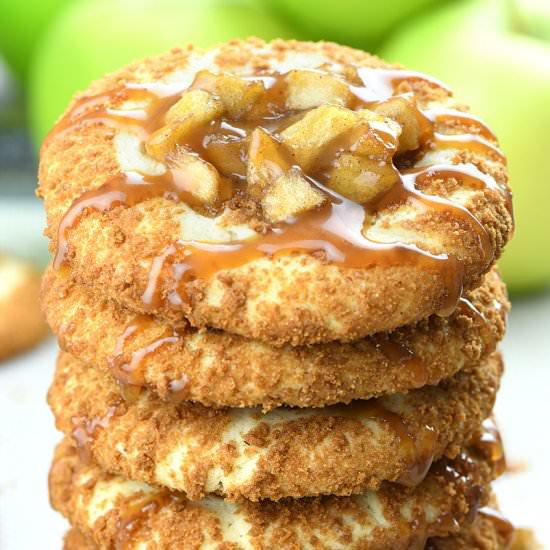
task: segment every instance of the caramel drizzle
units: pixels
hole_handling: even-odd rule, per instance
[[[121,384],[132,386],[142,386],[146,384],[145,373],[145,367],[147,359],[157,353],[163,348],[167,346],[176,344],[180,341],[181,337],[174,328],[166,328],[163,335],[157,338],[143,346],[138,348],[131,353],[129,362],[124,353],[127,344],[129,340],[136,337],[147,328],[150,324],[154,322],[149,316],[141,315],[135,318],[126,326],[124,331],[118,338],[112,355],[110,359],[110,366],[115,377]]]
[[[508,191],[472,165],[439,165],[396,173],[396,184],[372,204],[358,204],[334,192],[324,184],[322,171],[306,177],[329,198],[328,204],[271,227],[266,234],[246,241],[227,244],[211,244],[183,241],[172,244],[158,257],[153,260],[148,285],[143,295],[144,305],[156,307],[162,303],[162,284],[165,280],[166,263],[171,269],[171,286],[166,293],[169,304],[180,305],[188,300],[185,290],[186,284],[196,279],[209,279],[215,272],[241,266],[263,256],[275,257],[303,252],[322,253],[329,262],[351,268],[364,268],[376,265],[397,265],[416,263],[442,274],[448,293],[438,313],[448,315],[455,309],[462,291],[463,267],[460,259],[444,254],[432,254],[413,244],[376,242],[362,235],[367,218],[386,206],[413,202],[425,209],[443,213],[449,212],[471,226],[477,235],[484,265],[489,266],[493,259],[493,249],[487,233],[481,223],[465,208],[449,200],[420,192],[416,184],[426,177],[459,178],[467,187],[495,189],[503,194]],[[181,84],[140,85],[135,84],[114,92],[82,99],[53,130],[54,134],[69,132],[85,124],[99,124],[114,128],[131,128],[144,140],[160,126],[166,112],[189,86]],[[168,170],[165,175],[152,177],[131,172],[118,174],[97,190],[87,192],[74,202],[59,224],[57,250],[53,266],[60,268],[66,263],[68,251],[68,231],[75,226],[86,211],[108,212],[117,207],[129,207],[156,196],[197,205],[176,171]],[[223,119],[205,127],[188,146],[209,160],[210,136],[220,136],[229,143],[242,142],[250,130],[258,126],[277,132],[297,113],[286,113],[281,104],[284,93],[284,74],[249,77],[263,80],[266,91],[263,100],[270,112],[258,120],[244,122]],[[398,83],[426,79],[435,86],[446,89],[442,84],[419,73],[396,70],[357,68],[357,75],[364,86],[350,86],[358,101],[357,107],[365,107],[391,98]],[[478,129],[481,137],[470,134],[455,134],[450,137],[432,133],[433,147],[448,146],[494,148],[488,141],[494,137],[485,126],[475,118],[460,112],[449,112],[435,115],[467,123]],[[125,111],[105,107],[113,98],[118,101],[152,101],[152,106]],[[237,192],[245,176],[244,165],[227,176],[231,178]],[[350,150],[354,143],[335,148],[322,165],[331,165],[343,150]],[[190,86],[208,88],[209,84],[198,79]],[[378,138],[387,142],[391,137],[378,130]],[[418,109],[418,116],[429,119]]]
[[[369,420],[385,425],[398,439],[400,448],[406,458],[406,467],[394,482],[407,487],[414,487],[423,481],[431,466],[435,455],[435,448],[438,436],[434,428],[428,425],[422,427],[420,431],[412,431],[401,415],[390,410],[378,400],[359,400],[346,405],[340,405],[332,406],[326,409],[319,409],[319,413],[337,417],[351,418],[358,421]]]
[[[387,333],[381,333],[372,337],[376,348],[392,363],[398,363],[400,366],[408,368],[411,372],[413,384],[410,388],[418,388],[427,384],[429,377],[429,370],[425,363],[416,355],[416,353],[404,344],[396,341]]]
[[[493,350],[496,348],[497,342],[495,332],[493,331],[491,323],[487,319],[472,302],[463,296],[461,296],[458,306],[458,310],[471,318],[476,322],[486,344],[486,349]],[[495,309],[499,310],[502,306],[498,300],[494,300]]]
[[[104,416],[95,416],[91,418],[81,417],[80,418],[74,417],[71,419],[74,427],[71,433],[71,436],[75,443],[76,449],[81,461],[86,464],[91,463],[92,453],[92,445],[99,432],[109,426],[110,422],[117,410],[117,405],[113,405],[108,408]]]
[[[109,361],[113,374],[121,385],[126,401],[133,401],[140,395],[135,386],[145,386],[146,382],[144,374],[146,361],[161,350],[164,346],[178,344],[183,336],[173,328],[166,328],[163,336],[156,338],[132,351],[130,361],[125,360],[125,351],[131,339],[141,333],[154,321],[147,315],[138,315],[127,324],[122,333],[118,338]],[[410,370],[412,383],[411,388],[419,388],[425,386],[429,379],[429,370],[427,366],[417,354],[405,344],[394,339],[387,333],[380,333],[370,337],[378,351],[392,363]],[[495,345],[495,336],[488,321],[485,317],[471,301],[462,296],[459,300],[458,310],[475,320],[492,350]],[[188,376],[184,374],[178,379],[169,382],[169,389],[172,394],[171,400],[176,402],[180,401],[180,397],[186,394],[190,380]],[[160,275],[160,269],[154,268],[155,274]],[[157,289],[156,280],[150,289]],[[171,247],[170,254],[175,253],[175,247]],[[149,296],[143,300],[150,304]],[[175,296],[169,296],[169,300],[175,300]]]
[[[471,444],[476,448],[479,453],[493,464],[494,471],[497,476],[502,475],[506,470],[506,459],[502,440],[494,420],[491,416],[483,422],[480,431],[475,435]]]
[[[172,501],[177,501],[178,497],[171,495],[168,491],[162,490],[156,490],[150,493],[144,492],[136,494],[124,500],[124,505],[118,508],[118,517],[115,525],[116,529],[113,548],[116,550],[125,550],[129,548],[133,548],[137,540],[138,535],[145,538],[147,536],[148,522],[150,516],[158,512]]]

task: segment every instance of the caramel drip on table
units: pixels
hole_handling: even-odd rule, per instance
[[[482,224],[465,208],[447,199],[420,192],[417,186],[433,179],[457,179],[467,188],[494,189],[506,195],[508,191],[472,165],[439,165],[399,171],[394,165],[395,185],[370,203],[359,204],[336,193],[327,186],[327,168],[334,166],[343,152],[352,151],[358,139],[356,131],[329,144],[315,164],[315,171],[304,175],[327,199],[322,206],[271,226],[265,233],[245,241],[223,244],[178,241],[172,244],[152,262],[148,286],[143,295],[144,305],[158,307],[166,300],[173,305],[188,303],[186,285],[195,280],[206,280],[219,271],[240,267],[256,259],[303,253],[319,254],[333,264],[353,268],[395,265],[419,265],[427,271],[439,273],[446,287],[446,296],[440,305],[439,314],[448,315],[455,309],[461,294],[464,270],[460,259],[444,254],[432,254],[413,244],[398,242],[382,243],[370,239],[362,233],[380,209],[410,203],[421,210],[444,216],[450,215],[472,229],[478,240],[482,263],[488,267],[493,260],[492,243]],[[134,132],[144,140],[164,124],[164,115],[180,98],[182,93],[190,88],[212,90],[216,83],[200,72],[192,84],[133,84],[103,95],[81,98],[53,130],[53,134],[72,132],[87,124],[98,124]],[[224,200],[242,191],[246,176],[246,144],[252,130],[260,126],[274,135],[306,113],[287,110],[285,104],[286,78],[283,73],[246,77],[250,80],[260,80],[264,86],[260,114],[251,120],[241,117],[234,119],[223,117],[204,125],[185,146],[214,164],[221,147],[232,159],[229,169],[220,172],[230,184]],[[185,175],[173,167],[159,177],[128,172],[116,175],[99,188],[85,193],[73,203],[59,225],[57,250],[54,264],[57,269],[66,264],[68,251],[68,233],[88,210],[106,213],[118,207],[130,207],[149,199],[159,197],[201,208],[189,192]],[[356,98],[354,108],[369,108],[392,97],[401,82],[429,81],[434,86],[446,89],[442,84],[421,74],[401,70],[356,68],[357,78],[363,85],[348,85]],[[422,141],[436,147],[482,148],[494,153],[486,127],[472,118],[480,135],[458,134],[443,137],[434,132],[432,121],[416,108],[417,117],[422,124]],[[369,128],[390,152],[396,149],[396,139],[383,131]],[[106,106],[136,101],[137,108],[126,111]],[[214,215],[223,209],[223,203],[207,208],[206,215]],[[454,117],[458,122],[467,115],[450,112],[436,117]]]
[[[319,409],[319,413],[337,417],[350,418],[360,422],[370,420],[386,426],[398,439],[400,448],[406,457],[406,467],[394,482],[407,487],[413,487],[422,482],[429,470],[434,458],[437,434],[433,428],[427,425],[422,427],[419,432],[411,430],[401,415],[390,410],[377,400],[358,400],[346,405],[340,405],[332,406],[326,409]]]

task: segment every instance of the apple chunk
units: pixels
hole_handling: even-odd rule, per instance
[[[313,187],[309,181],[307,181],[298,167],[294,166],[285,174],[276,180],[272,185],[268,187],[261,202],[264,213],[269,220],[273,222],[278,222],[299,214],[313,209],[323,203],[325,199],[322,193]]]
[[[393,165],[380,159],[355,154],[343,153],[335,162],[333,167],[329,172],[327,185],[336,192],[358,203],[366,203],[371,201],[394,185],[399,180],[399,175]]]
[[[431,132],[432,124],[419,111],[414,104],[410,101],[402,97],[392,97],[387,100],[380,103],[372,107],[372,110],[378,114],[391,119],[399,124],[401,128],[398,151],[401,152],[410,151],[418,149]]]
[[[286,74],[287,97],[286,100],[287,108],[291,110],[304,110],[313,108],[328,104],[335,104],[345,106],[349,104],[353,96],[347,84],[335,76],[320,71],[306,70],[293,70]]]
[[[186,150],[183,148],[179,147],[167,157],[167,162],[177,188],[181,191],[189,193],[201,204],[206,205],[212,205],[219,201],[222,197],[222,181],[218,172],[214,166],[202,159],[196,154]]]
[[[288,128],[281,134],[285,144],[288,145],[294,156],[306,173],[318,177],[330,188],[349,199],[362,203],[372,200],[375,196],[384,191],[397,180],[397,174],[392,163],[401,129],[398,123],[368,110],[353,111],[337,106],[323,106],[311,111],[298,122]]]
[[[215,74],[209,71],[205,70],[198,73],[191,87],[193,89],[198,89],[210,92],[216,94],[222,103],[225,111],[230,118],[239,118],[250,109],[265,91],[263,83],[259,80],[250,80],[227,74]]]
[[[220,99],[210,93],[203,90],[190,90],[182,95],[179,101],[172,106],[165,115],[166,124],[154,132],[146,142],[146,149],[147,153],[158,160],[163,161],[170,152],[179,144],[184,144],[192,139],[193,135],[200,128],[223,114],[224,108]]]
[[[257,128],[252,133],[248,150],[247,177],[248,191],[251,196],[259,200],[264,196],[265,189],[282,176],[289,171],[292,165],[291,159],[281,143],[276,140],[273,136],[263,129]]]
[[[253,132],[249,148],[247,171],[248,192],[261,203],[266,218],[272,222],[281,221],[295,215],[314,208],[319,205],[325,200],[323,194],[312,185],[304,176],[300,168],[292,165],[291,159],[284,145],[263,129],[258,128]]]
[[[324,105],[310,111],[297,122],[284,130],[281,134],[282,142],[288,146],[297,162],[307,173],[311,169],[323,147],[339,135],[352,128],[358,120],[357,112],[341,107],[332,105]]]

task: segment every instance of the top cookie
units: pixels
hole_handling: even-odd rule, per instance
[[[233,41],[205,51],[191,47],[139,62],[99,81],[74,100],[46,140],[41,155],[39,194],[44,198],[56,267],[70,269],[76,278],[131,309],[173,320],[184,316],[196,327],[209,326],[275,344],[307,344],[333,340],[348,341],[417,321],[433,313],[451,313],[463,289],[474,287],[499,255],[513,226],[505,160],[490,129],[453,100],[451,92],[442,84],[426,76],[392,66],[368,54],[332,43]]]

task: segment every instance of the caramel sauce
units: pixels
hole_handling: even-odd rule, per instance
[[[433,461],[437,439],[437,434],[431,426],[423,426],[419,432],[413,432],[401,416],[385,407],[382,403],[376,400],[358,400],[346,405],[336,405],[326,409],[318,409],[321,413],[336,417],[350,418],[359,421],[364,420],[371,420],[386,425],[391,432],[397,437],[400,447],[406,458],[405,463],[406,467],[395,482],[407,487],[413,487],[422,482],[428,472]]]
[[[433,122],[445,124],[454,124],[460,127],[470,128],[478,135],[490,142],[496,142],[497,138],[493,131],[480,119],[471,113],[452,109],[442,109],[444,110],[432,111],[425,111],[423,112],[426,117]]]
[[[388,333],[381,333],[376,335],[372,338],[374,342],[376,349],[380,351],[390,362],[395,363],[410,370],[412,377],[413,384],[410,388],[418,388],[426,385],[429,375],[429,371],[427,367],[417,355],[405,345],[392,339]]]
[[[86,464],[91,463],[91,447],[96,437],[100,430],[107,428],[112,418],[115,414],[117,409],[117,405],[113,405],[108,408],[104,416],[96,416],[92,418],[72,418],[73,428],[71,435],[75,443],[75,446],[81,461]]]
[[[493,350],[495,349],[497,344],[496,337],[491,324],[488,320],[469,300],[462,296],[459,301],[458,311],[472,318],[477,325],[479,330],[483,337],[484,342],[488,343],[487,347]],[[499,306],[500,309],[500,302],[495,301]]]
[[[500,149],[490,141],[482,137],[475,134],[445,134],[435,133],[432,142],[432,147],[439,149],[465,149],[487,155],[495,158],[501,162],[506,162],[506,158]]]
[[[482,424],[480,431],[475,435],[471,444],[486,460],[490,461],[493,466],[497,476],[502,475],[506,469],[506,460],[502,440],[493,418],[487,418]]]
[[[164,347],[169,345],[173,345],[179,342],[182,337],[172,328],[167,328],[163,335],[132,352],[130,360],[128,361],[124,352],[127,344],[130,339],[135,337],[153,322],[151,318],[145,315],[139,315],[128,324],[116,343],[115,348],[110,359],[110,365],[114,376],[121,384],[127,387],[138,386],[143,386],[146,382],[144,372],[147,359]],[[133,400],[136,396],[129,393],[126,396],[127,400]],[[126,389],[127,392],[131,390]]]
[[[454,486],[453,494],[457,492],[463,494],[467,503],[466,522],[473,521],[480,508],[483,495],[483,490],[478,483],[476,477],[477,466],[470,453],[470,448],[465,448],[458,456],[453,459],[445,457],[436,462],[431,470],[435,476],[441,477],[448,483]],[[406,534],[402,537],[405,543],[395,546],[395,548],[410,549],[432,549],[436,546],[428,539],[427,531],[436,527],[438,532],[448,535],[459,532],[462,526],[458,519],[463,520],[457,513],[461,515],[464,511],[456,507],[451,507],[448,511],[439,514],[435,521],[426,521],[426,516],[422,520],[416,519],[409,521],[402,517],[401,530]]]
[[[416,81],[428,82],[434,87],[450,92],[449,88],[442,82],[425,74],[419,72],[399,69],[359,67],[356,72],[361,82],[361,86],[350,86],[350,89],[360,101],[367,104],[386,100],[393,96],[397,87],[403,82],[412,83]]]
[[[514,537],[515,530],[511,522],[506,518],[497,510],[488,506],[480,509],[478,513],[482,516],[491,521],[495,529],[504,543],[506,548],[510,546]]]
[[[398,170],[393,161],[397,139],[377,128],[369,127],[386,149],[385,172],[395,174],[395,185],[368,204],[359,204],[336,193],[327,186],[330,170],[343,152],[353,150],[361,136],[356,130],[338,137],[320,152],[313,171],[303,175],[329,199],[320,207],[271,226],[265,233],[248,240],[226,244],[212,244],[182,241],[173,243],[152,262],[148,284],[143,294],[144,306],[157,307],[165,301],[174,306],[188,303],[186,284],[195,280],[206,280],[218,271],[236,268],[259,258],[306,253],[319,254],[331,263],[350,268],[412,264],[440,274],[446,288],[446,296],[439,310],[441,315],[449,315],[455,308],[461,295],[464,272],[462,263],[458,258],[444,254],[431,254],[415,245],[399,242],[381,243],[364,236],[370,221],[381,208],[412,203],[423,211],[450,215],[472,229],[477,236],[482,263],[488,267],[493,260],[493,246],[484,227],[467,209],[447,199],[423,193],[417,187],[433,178],[456,178],[466,187],[481,189],[490,188],[507,195],[507,190],[471,165],[440,165],[411,170]],[[272,133],[275,139],[278,132],[306,113],[286,111],[285,102],[286,82],[284,73],[247,77],[263,82],[264,93],[251,118],[244,115],[235,119],[221,118],[204,125],[188,142],[181,144],[213,164],[229,184],[224,199],[241,192],[246,179],[246,147],[253,129],[260,127]],[[185,90],[197,88],[215,92],[215,81],[204,72],[198,74],[193,83],[130,85],[106,94],[80,99],[53,130],[53,134],[68,132],[87,124],[101,124],[113,129],[125,129],[135,133],[144,141],[164,123],[164,116]],[[59,225],[54,266],[59,269],[68,261],[68,233],[88,210],[106,213],[118,207],[129,207],[152,198],[180,201],[201,209],[189,191],[189,181],[184,173],[168,166],[166,173],[158,177],[129,172],[117,174],[99,188],[85,193],[73,203]],[[361,85],[348,85],[356,99],[354,108],[365,108],[389,99],[401,82],[429,81],[434,86],[446,89],[442,84],[419,73],[399,70],[356,68],[357,80]],[[415,107],[422,128],[421,139],[433,147],[450,147],[467,148],[497,154],[497,149],[489,142],[494,137],[479,120],[457,111],[434,115],[436,120],[451,119],[461,123],[465,120],[477,133],[445,136],[435,133],[433,120]],[[108,106],[131,101],[137,108],[126,111]],[[207,215],[214,215],[222,209],[223,203],[205,210]]]
[[[159,511],[171,501],[178,498],[170,495],[167,491],[159,491],[157,490],[152,493],[139,493],[124,500],[123,506],[118,507],[118,518],[116,524],[116,530],[113,548],[116,550],[124,550],[134,547],[137,537],[148,538],[148,520],[150,515]]]

